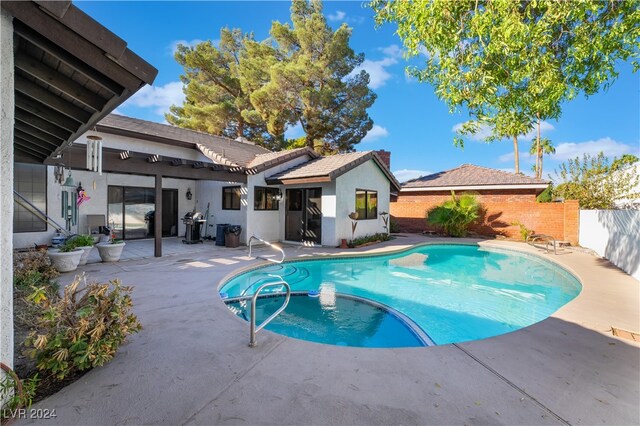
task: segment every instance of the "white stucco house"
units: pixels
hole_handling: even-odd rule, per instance
[[[252,234],[270,242],[281,241],[337,247],[342,240],[386,231],[382,213],[389,211],[390,191],[400,187],[381,157],[373,151],[347,153],[324,157],[305,147],[275,153],[245,140],[234,140],[157,123],[111,114],[96,124],[95,129],[79,137],[61,156],[58,163],[69,169],[75,186],[68,188],[55,180],[55,166],[16,163],[16,190],[58,223],[73,233],[95,232],[95,218],[103,217],[103,224],[113,228],[117,236],[126,240],[155,237],[156,207],[161,209],[161,233],[162,237],[185,236],[185,225],[181,219],[189,212],[209,212],[202,234],[215,235],[216,224],[240,225],[242,229],[240,240],[245,244]],[[57,227],[40,220],[26,209],[17,204],[14,219],[14,247],[19,248],[50,243]],[[88,135],[102,137],[104,173],[86,170],[85,146]],[[75,221],[64,220],[63,191],[73,192],[74,200],[80,183],[89,199],[78,206]],[[161,202],[156,205],[156,180],[160,173]],[[352,212],[358,212],[356,231],[352,235]]]

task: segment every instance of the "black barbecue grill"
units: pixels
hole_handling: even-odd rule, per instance
[[[203,214],[200,212],[189,212],[181,219],[186,226],[185,239],[181,242],[188,244],[202,243],[203,241],[201,238],[201,227],[206,221]]]

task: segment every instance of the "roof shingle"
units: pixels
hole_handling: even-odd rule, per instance
[[[469,164],[464,164],[456,168],[432,174],[408,181],[402,184],[402,189],[419,188],[440,188],[466,186],[501,185],[511,185],[516,186],[521,185],[544,184],[548,184],[548,181],[527,176]]]
[[[109,129],[162,139],[172,141],[191,144],[217,163],[226,165],[246,167],[258,155],[270,153],[268,149],[248,143],[236,141],[232,139],[168,125],[115,114],[109,114],[97,124],[100,129],[109,132]]]

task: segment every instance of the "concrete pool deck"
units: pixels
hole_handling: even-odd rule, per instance
[[[117,278],[134,287],[135,312],[145,328],[124,345],[111,363],[95,369],[67,387],[31,408],[56,409],[56,419],[38,421],[47,424],[303,424],[632,424],[640,423],[640,344],[611,335],[611,326],[636,332],[640,329],[640,283],[604,260],[588,254],[565,250],[554,256],[521,243],[490,240],[479,244],[533,252],[557,262],[574,272],[584,284],[580,295],[547,319],[519,331],[479,341],[423,348],[375,349],[330,346],[292,339],[264,330],[258,334],[258,347],[248,348],[248,324],[229,312],[216,293],[219,280],[237,269],[262,263],[247,257],[246,248],[228,249],[205,246],[203,250],[156,259],[134,260],[112,264],[89,264],[83,268],[90,280],[102,281]],[[383,244],[345,253],[388,251],[426,242],[462,241],[407,235]],[[334,254],[340,249],[286,246],[287,257]],[[74,274],[64,274],[59,281],[65,285],[73,279]]]

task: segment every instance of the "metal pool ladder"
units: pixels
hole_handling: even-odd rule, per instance
[[[249,241],[249,257],[252,257],[252,247],[254,241],[259,241],[272,248],[277,251],[279,251],[282,256],[280,260],[277,260],[265,257],[259,256],[256,257],[267,261],[279,264],[283,262],[285,258],[285,254],[283,249],[278,246],[273,244],[254,235],[252,235]]]
[[[255,334],[263,328],[283,311],[284,311],[289,302],[291,294],[291,289],[288,283],[278,276],[272,276],[280,279],[278,281],[262,284],[256,291],[251,300],[250,315],[250,336],[249,347],[255,347],[257,343]],[[285,286],[286,294],[285,300],[281,307],[266,319],[258,326],[256,328],[256,306],[259,293],[264,289],[268,287],[273,287],[280,285]]]

